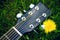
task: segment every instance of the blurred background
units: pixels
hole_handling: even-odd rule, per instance
[[[39,3],[40,2],[41,2],[50,9],[51,9],[52,15],[47,18],[47,19],[51,19],[54,20],[57,26],[57,27],[56,31],[50,32],[52,33],[45,34],[43,30],[39,27],[41,27],[41,25],[39,25],[36,29],[38,33],[37,35],[34,31],[33,31],[29,33],[26,34],[19,39],[20,40],[60,40],[60,0],[0,0],[0,37],[5,33],[13,26],[16,24],[17,20],[16,15],[18,14],[16,13],[23,12],[21,13],[26,14],[22,11],[25,10],[27,10],[28,12],[29,8],[30,3],[31,4],[35,4],[35,5]],[[39,23],[41,24],[43,23]]]

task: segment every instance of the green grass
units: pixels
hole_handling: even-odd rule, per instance
[[[19,39],[20,40],[55,40],[53,39],[58,40],[56,39],[59,35],[60,37],[60,5],[59,0],[8,0],[10,1],[6,0],[0,0],[0,36],[1,36],[6,32],[13,26],[16,24],[17,20],[16,15],[18,12],[23,12],[21,13],[26,14],[22,11],[25,10],[29,11],[27,10],[29,10],[29,5],[32,3],[36,5],[37,3],[41,2],[45,5],[50,9],[51,9],[52,15],[47,18],[47,19],[51,19],[55,21],[57,26],[57,30],[48,34],[43,33],[45,32],[40,28],[40,24],[36,29],[37,30],[39,34],[36,34],[36,33],[32,31],[31,33],[26,34]]]

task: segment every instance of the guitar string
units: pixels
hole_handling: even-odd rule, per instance
[[[17,38],[21,36],[20,35],[16,33],[12,36],[14,37],[11,37],[12,40],[16,38],[17,36]]]
[[[6,33],[1,37],[2,40],[2,38],[4,39],[6,38],[3,38],[5,34],[5,36],[7,36]],[[11,30],[10,28],[9,32]],[[12,29],[12,31],[13,31],[13,30]]]
[[[5,39],[4,37],[3,39]],[[15,31],[14,32],[15,34]]]
[[[10,36],[10,39],[12,39],[16,36],[21,36],[15,32],[13,33],[15,34],[11,34],[14,36]]]
[[[1,38],[1,40],[4,36],[5,34],[6,36],[6,32]],[[11,30],[10,28],[9,32]],[[8,32],[7,31],[7,33],[8,33]]]
[[[10,35],[8,37],[10,38],[11,37],[16,34],[15,33],[17,33],[13,30],[13,32],[10,33]],[[12,34],[13,33],[13,34]]]
[[[3,38],[0,38],[0,40],[5,40],[6,39],[7,40],[7,38],[4,34]],[[9,40],[9,39],[8,38],[8,40]]]
[[[4,34],[5,40],[11,40],[5,35]]]

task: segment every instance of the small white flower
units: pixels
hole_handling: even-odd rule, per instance
[[[42,25],[40,26],[44,29],[45,28],[44,25]]]
[[[22,10],[25,12],[26,12],[26,10]]]

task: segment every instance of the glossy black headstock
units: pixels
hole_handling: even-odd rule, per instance
[[[41,3],[37,4],[34,8],[31,9],[25,14],[20,18],[19,19],[17,23],[18,25],[19,23],[18,27],[16,27],[18,30],[19,31],[23,34],[27,32],[30,32],[31,31],[39,25],[39,23],[41,23],[44,19],[50,15],[50,11],[46,6]]]

